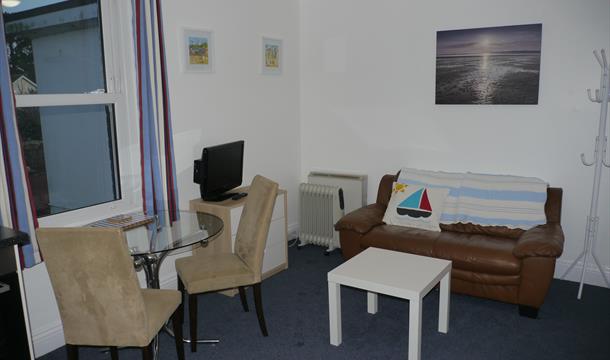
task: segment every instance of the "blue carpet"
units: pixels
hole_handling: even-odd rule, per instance
[[[366,312],[366,292],[342,286],[343,343],[338,347],[329,345],[327,284],[325,274],[343,261],[337,252],[325,257],[321,247],[308,246],[299,250],[289,248],[289,269],[266,280],[262,285],[263,300],[269,335],[267,339],[261,335],[254,310],[252,292],[248,290],[249,313],[243,312],[238,296],[231,298],[216,294],[201,295],[199,299],[199,337],[220,338],[222,342],[216,345],[201,345],[195,354],[185,345],[186,359],[344,359],[348,360],[395,359],[407,359],[408,317],[408,301],[384,296],[379,296],[379,311],[375,316]],[[449,334],[438,333],[438,292],[434,290],[423,300],[422,359],[523,359],[550,360],[567,359],[610,360],[610,289],[586,286],[582,300],[576,300],[577,283],[554,280],[549,293],[537,320],[520,317],[514,305],[455,294],[451,296]],[[161,334],[160,359],[177,359],[173,341],[167,334]],[[81,359],[110,359],[109,354],[100,354],[98,349],[86,348],[80,350]],[[120,359],[141,359],[139,350],[125,349],[120,351]],[[61,348],[41,358],[45,360],[66,359],[65,349]]]

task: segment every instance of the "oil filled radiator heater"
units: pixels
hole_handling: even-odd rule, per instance
[[[326,247],[328,252],[340,247],[338,232],[334,230],[334,225],[343,215],[366,205],[367,175],[359,175],[313,172],[308,175],[308,183],[301,183],[299,188],[300,204],[299,247],[310,244]]]

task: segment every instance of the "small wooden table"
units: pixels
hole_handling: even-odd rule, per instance
[[[342,343],[340,286],[343,285],[362,289],[367,291],[367,307],[369,313],[374,314],[378,311],[378,293],[389,295],[409,300],[409,331],[408,360],[420,360],[421,345],[422,298],[440,281],[439,317],[438,331],[447,334],[449,321],[450,283],[451,261],[375,248],[369,248],[328,273],[330,340],[331,344],[337,346]]]

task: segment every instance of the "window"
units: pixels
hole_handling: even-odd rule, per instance
[[[125,1],[97,0],[43,0],[39,1],[24,1],[17,7],[3,9],[10,70],[17,107],[17,122],[38,218],[69,212],[100,210],[121,207],[132,207],[131,185],[124,179],[134,178],[131,157],[127,149],[134,146],[128,123],[127,95],[121,74],[122,54],[118,33],[121,29],[119,9],[112,8]]]

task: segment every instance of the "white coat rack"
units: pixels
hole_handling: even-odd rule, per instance
[[[605,50],[601,49],[601,55],[595,50],[593,53],[601,68],[600,88],[596,89],[593,96],[591,89],[587,89],[587,93],[590,101],[601,104],[598,134],[595,141],[595,148],[593,161],[587,161],[584,154],[581,154],[581,159],[584,165],[589,166],[594,166],[594,178],[591,204],[586,226],[584,246],[583,250],[566,271],[562,277],[563,279],[584,256],[584,258],[577,298],[581,300],[585,273],[590,255],[592,257],[596,265],[608,287],[610,287],[610,283],[607,278],[601,264],[594,251],[597,238],[597,232],[599,223],[598,210],[598,206],[600,182],[603,166],[610,167],[610,162],[606,157],[606,151],[608,143],[608,139],[606,133],[606,128],[608,105],[610,98],[610,71],[608,61]]]

